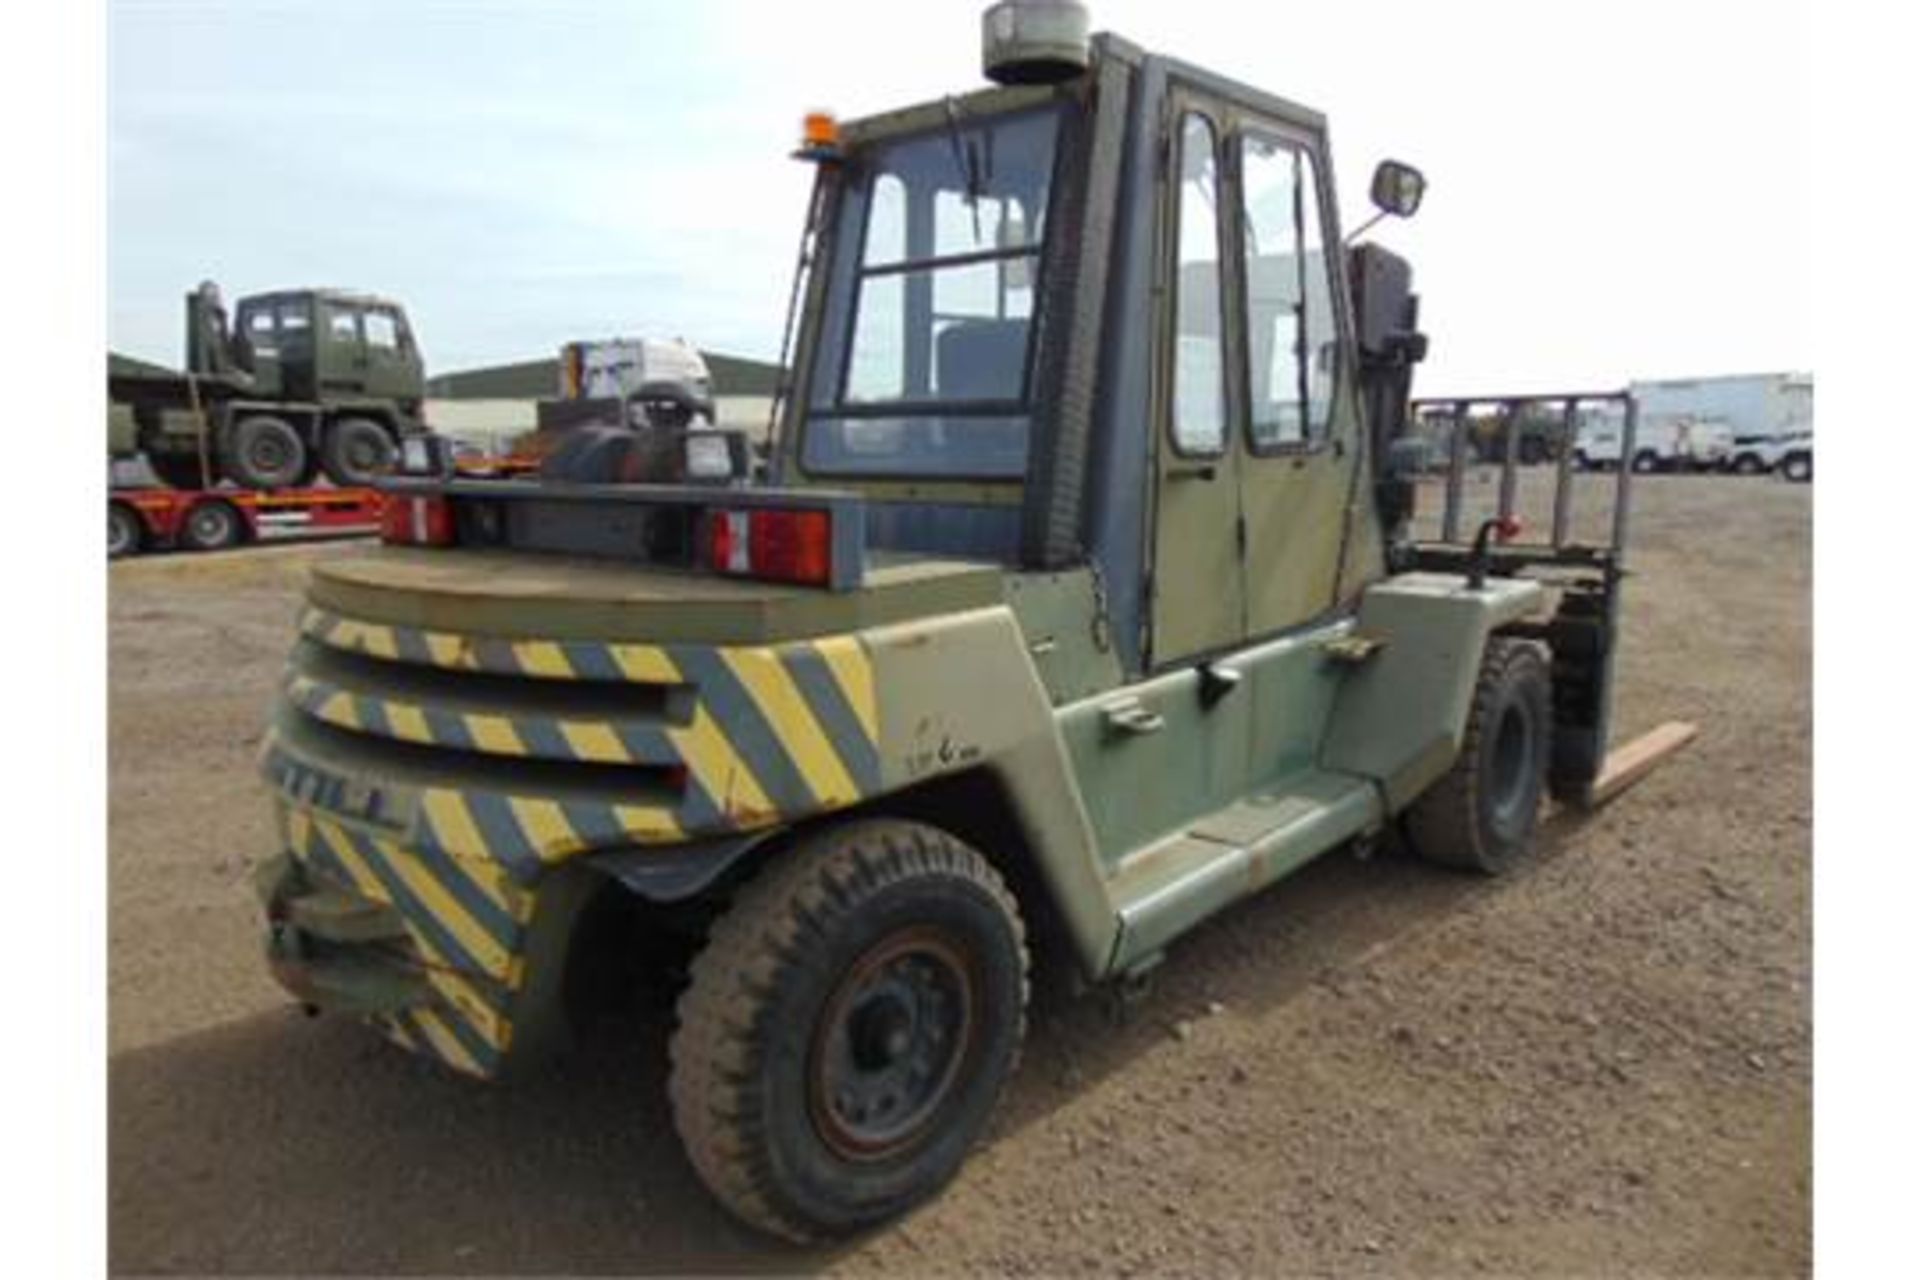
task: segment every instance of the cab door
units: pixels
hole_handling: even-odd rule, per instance
[[[1219,114],[1197,100],[1175,97],[1171,136],[1169,208],[1161,224],[1169,228],[1162,253],[1161,382],[1155,438],[1155,521],[1152,566],[1152,663],[1158,668],[1240,642],[1245,620],[1240,528],[1239,452],[1230,427],[1235,409],[1225,267],[1224,132]]]
[[[1365,499],[1354,484],[1361,455],[1358,415],[1351,382],[1351,345],[1339,277],[1341,255],[1314,136],[1304,129],[1253,116],[1240,116],[1229,140],[1229,168],[1234,180],[1238,233],[1232,263],[1244,342],[1243,382],[1248,409],[1242,423],[1244,456],[1237,478],[1246,539],[1244,586],[1247,638],[1256,639],[1301,625],[1328,612],[1338,603],[1343,556],[1358,552],[1350,543]]]
[[[353,398],[365,393],[368,371],[368,361],[360,325],[360,308],[346,301],[329,299],[321,301],[317,348],[318,387],[321,399]]]
[[[418,395],[422,377],[420,362],[404,318],[397,309],[383,304],[370,304],[362,309],[360,318],[365,370],[363,389],[369,396],[399,400],[408,399]]]

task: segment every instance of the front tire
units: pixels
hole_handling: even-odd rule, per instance
[[[933,1195],[951,1179],[982,1130],[1016,1061],[1024,1032],[1028,961],[1022,920],[1006,884],[980,854],[940,830],[904,820],[864,820],[829,829],[793,847],[744,888],[693,964],[672,1043],[670,1091],[676,1126],[700,1178],[730,1211],[759,1229],[797,1241],[844,1235],[895,1216]]]
[[[1408,809],[1405,829],[1418,856],[1435,863],[1491,875],[1509,870],[1528,851],[1536,827],[1552,742],[1551,681],[1548,664],[1538,645],[1497,637],[1489,640],[1475,688],[1462,747],[1451,769]]]
[[[1644,450],[1635,454],[1632,460],[1632,470],[1639,474],[1651,474],[1661,470],[1661,464],[1659,456],[1651,450]]]

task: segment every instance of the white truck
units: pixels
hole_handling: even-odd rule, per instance
[[[566,400],[632,398],[649,384],[680,384],[710,403],[713,393],[712,378],[706,361],[699,351],[682,339],[618,338],[603,340],[570,342],[561,348],[559,364],[559,396]]]
[[[1626,461],[1636,473],[1713,471],[1723,469],[1732,457],[1734,436],[1732,425],[1721,419],[1677,416],[1643,417],[1637,425],[1632,457]],[[1591,415],[1583,418],[1576,434],[1574,464],[1580,470],[1611,470],[1622,465],[1623,421],[1618,415]]]

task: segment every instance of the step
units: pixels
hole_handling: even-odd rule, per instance
[[[1371,828],[1383,820],[1378,792],[1366,778],[1312,769],[1238,801],[1121,860],[1108,886],[1121,921],[1115,967],[1121,970],[1154,953],[1201,920]]]

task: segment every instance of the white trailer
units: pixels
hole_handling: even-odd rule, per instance
[[[1810,373],[1781,373],[1638,381],[1629,388],[1639,404],[1642,420],[1685,417],[1721,420],[1730,425],[1738,444],[1778,439],[1811,431],[1813,415],[1813,379]]]
[[[1632,457],[1627,461],[1637,473],[1722,470],[1733,456],[1735,435],[1733,425],[1725,420],[1672,414],[1652,415],[1642,406],[1635,433]],[[1573,464],[1580,470],[1611,470],[1623,464],[1624,422],[1619,413],[1583,413],[1576,434]]]

